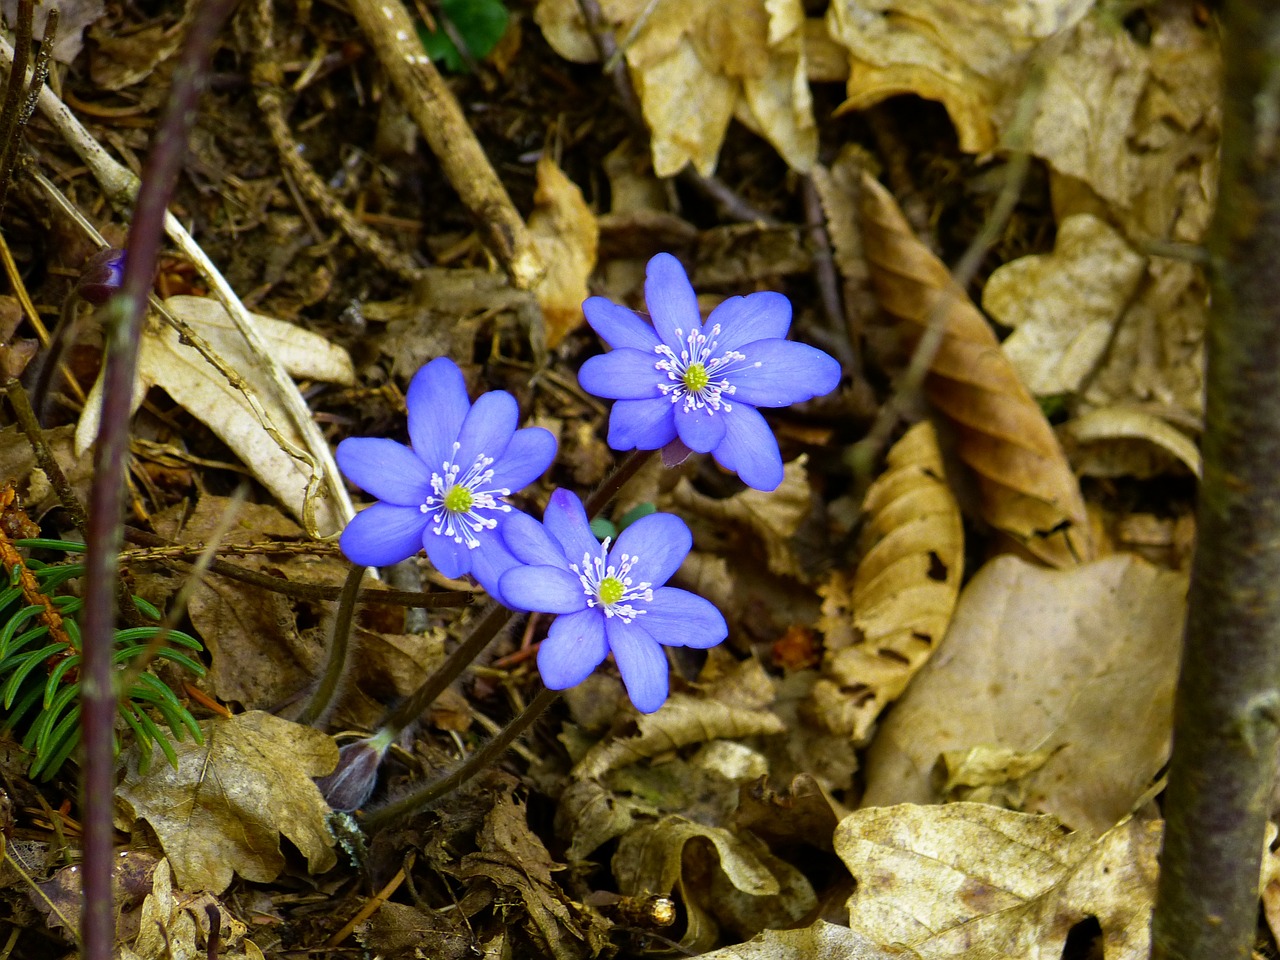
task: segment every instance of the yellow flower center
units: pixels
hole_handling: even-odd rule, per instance
[[[445,495],[443,499],[443,506],[451,513],[465,513],[472,507],[474,500],[471,490],[462,485],[454,485]]]
[[[600,581],[598,589],[598,596],[601,603],[608,606],[619,602],[627,591],[625,585],[616,577],[607,576]]]
[[[683,377],[684,384],[690,392],[697,393],[703,390],[710,382],[710,377],[703,363],[692,363],[685,370]]]

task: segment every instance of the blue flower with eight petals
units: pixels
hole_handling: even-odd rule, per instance
[[[726,299],[702,322],[696,296],[679,261],[663,252],[649,260],[644,294],[652,324],[633,311],[597,296],[582,304],[588,322],[613,351],[585,361],[578,377],[584,391],[616,401],[610,418],[608,442],[615,449],[657,450],[677,438],[693,451],[710,454],[754,489],[774,490],[784,477],[778,442],[757,407],[782,407],[831,392],[842,375],[838,361],[812,346],[785,339],[792,318],[788,298],[773,291]]]
[[[569,491],[557,490],[552,496],[542,524],[525,515],[512,516],[502,528],[508,547],[525,566],[516,566],[501,577],[501,591],[507,603],[516,608],[558,614],[539,650],[537,664],[546,687],[559,690],[579,684],[612,652],[632,703],[643,713],[655,712],[668,695],[668,668],[662,645],[704,648],[719,644],[728,634],[724,618],[712,603],[687,591],[665,586],[693,545],[689,529],[681,519],[671,514],[650,514],[626,527],[613,545],[596,541],[581,501]]]
[[[408,430],[412,448],[384,438],[348,438],[338,445],[335,458],[346,477],[379,500],[352,519],[340,537],[341,550],[353,563],[381,567],[406,559],[424,548],[433,565],[446,577],[457,578],[469,573],[497,600],[504,602],[498,587],[500,575],[518,563],[500,537],[501,524],[518,514],[505,498],[538,478],[550,465],[556,455],[556,440],[545,428],[517,429],[518,411],[515,399],[505,391],[489,391],[470,404],[461,371],[448,358],[439,358],[422,367],[412,379],[407,394]]]

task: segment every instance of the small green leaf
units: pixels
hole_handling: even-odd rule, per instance
[[[475,59],[480,59],[489,54],[505,33],[509,20],[509,14],[501,0],[440,0],[440,15],[449,19]],[[444,30],[430,31],[424,27],[418,31],[424,48],[434,62],[443,64],[451,71],[457,72],[464,68],[464,62],[453,42]]]
[[[602,517],[598,517],[590,521],[590,528],[593,534],[597,539],[602,541],[607,538],[611,539],[616,537],[618,533],[618,528],[610,521]]]

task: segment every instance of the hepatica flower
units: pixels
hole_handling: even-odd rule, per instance
[[[684,521],[671,514],[650,514],[629,525],[613,543],[596,541],[581,501],[574,494],[559,489],[552,496],[541,524],[526,515],[513,516],[503,527],[507,545],[522,564],[501,576],[501,592],[512,607],[558,615],[539,649],[537,665],[546,687],[559,690],[579,684],[612,652],[632,703],[643,713],[655,712],[668,695],[668,664],[661,645],[706,648],[719,643],[728,635],[725,620],[712,603],[685,590],[664,586],[691,549],[692,537]]]
[[[776,292],[762,292],[727,299],[703,323],[695,294],[679,261],[663,252],[649,260],[644,294],[652,323],[631,310],[597,296],[582,305],[589,324],[613,351],[585,361],[578,380],[587,393],[617,401],[610,416],[608,443],[616,450],[657,450],[677,438],[693,451],[710,454],[752,487],[769,492],[779,485],[784,474],[778,444],[757,407],[782,407],[831,392],[842,376],[838,361],[814,347],[785,339],[792,318],[788,298]]]
[[[506,547],[500,533],[501,525],[517,513],[505,499],[543,474],[556,455],[554,436],[542,428],[517,429],[518,409],[513,396],[503,391],[487,392],[470,404],[460,369],[445,357],[427,363],[412,379],[407,394],[409,447],[384,438],[349,438],[338,445],[336,459],[346,477],[379,500],[349,522],[340,539],[341,550],[354,564],[384,566],[409,558],[424,548],[434,567],[451,579],[470,573],[500,603],[499,576],[518,562]]]

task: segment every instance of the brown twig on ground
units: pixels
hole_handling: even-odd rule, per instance
[[[354,0],[350,8],[358,23],[455,190],[476,221],[481,237],[518,289],[531,290],[545,272],[532,237],[470,127],[457,100],[422,47],[410,15],[399,0]]]
[[[813,269],[828,327],[834,335],[832,341],[844,368],[857,378],[861,376],[860,342],[852,329],[842,300],[839,281],[821,199],[811,177],[807,176],[803,179],[802,190],[807,229],[813,256]]]
[[[335,222],[357,248],[368,253],[386,269],[409,281],[417,281],[423,277],[423,268],[382,236],[364,224],[336,198],[325,183],[303,156],[288,126],[283,94],[284,74],[275,54],[273,4],[268,0],[257,0],[246,13],[255,58],[252,73],[256,102],[263,116],[282,165],[305,197],[319,206],[323,215]]]

